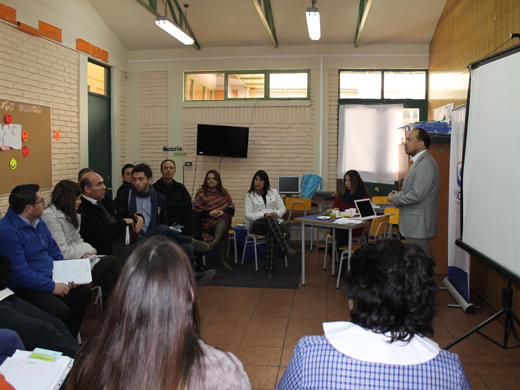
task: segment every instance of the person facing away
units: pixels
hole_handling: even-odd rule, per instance
[[[122,168],[121,173],[122,171],[122,182],[121,186],[117,189],[116,197],[124,190],[129,189],[131,188],[133,184],[133,180],[132,171],[135,166],[132,164],[125,164]]]
[[[276,389],[369,390],[391,389],[420,390],[470,390],[469,383],[457,354],[440,349],[437,343],[428,338],[433,332],[434,307],[437,288],[434,279],[434,259],[416,245],[405,244],[397,239],[374,241],[361,247],[351,256],[351,267],[346,279],[346,288],[350,309],[350,322],[323,323],[324,336],[305,336],[297,344],[290,362]]]
[[[430,238],[435,237],[438,233],[439,192],[440,184],[440,175],[438,166],[435,160],[428,151],[431,142],[429,134],[422,128],[411,130],[405,141],[405,152],[412,157],[412,164],[403,182],[402,191],[392,191],[388,196],[388,200],[399,208],[399,230],[408,243],[415,243],[428,253],[430,252]]]
[[[11,261],[13,273],[8,287],[14,291],[15,295],[63,321],[74,338],[77,334],[90,299],[91,291],[86,285],[78,286],[72,281],[68,283],[57,283],[52,280],[52,276],[55,260],[64,260],[59,248],[42,218],[45,201],[37,184],[27,184],[14,187],[9,197],[9,208],[5,216],[0,222],[0,253]]]
[[[128,259],[114,292],[114,299],[95,332],[77,354],[68,382],[68,389],[99,389],[112,390],[145,389],[163,390],[182,389],[199,390],[228,389],[246,390],[251,388],[248,377],[240,361],[231,353],[214,348],[204,343],[201,338],[197,291],[189,260],[176,244],[161,236],[156,236],[143,242]]]

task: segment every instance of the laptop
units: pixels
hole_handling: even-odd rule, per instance
[[[372,204],[371,199],[366,198],[368,199],[355,200],[356,209],[357,209],[359,215],[361,216],[354,218],[358,219],[365,220],[370,220],[378,217],[377,213],[376,213]]]

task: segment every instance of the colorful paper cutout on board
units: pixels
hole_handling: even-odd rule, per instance
[[[61,137],[59,131],[60,130],[56,130],[54,134],[54,138],[57,140],[59,140]]]
[[[5,145],[0,145],[0,150],[10,150],[9,146]]]
[[[10,161],[9,165],[11,169],[16,169],[17,165],[17,163],[16,159],[12,158]]]
[[[5,145],[12,149],[22,149],[22,125],[18,124],[12,124],[8,125],[3,123],[1,126],[2,131],[0,133],[0,145]]]
[[[27,146],[24,146],[22,149],[22,153],[24,157],[30,156],[29,155],[29,150]]]
[[[28,132],[26,131],[22,131],[22,141],[25,142],[28,140]]]
[[[10,125],[12,121],[12,118],[10,114],[5,114],[5,121],[7,125]]]

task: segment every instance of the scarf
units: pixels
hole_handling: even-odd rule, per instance
[[[354,194],[351,194],[350,191],[346,190],[341,199],[343,203],[348,204],[355,204],[355,200],[358,200],[363,199],[366,193],[366,189],[363,187],[359,187]]]
[[[157,205],[157,193],[151,185],[148,192],[138,192],[133,185],[129,194],[129,210],[133,213],[137,213],[136,197],[144,198],[151,197],[151,219],[148,225],[147,231],[156,227],[156,215],[158,214]]]

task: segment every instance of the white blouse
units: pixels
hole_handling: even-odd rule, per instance
[[[280,219],[286,212],[286,208],[282,199],[276,189],[270,189],[266,195],[266,203],[264,203],[262,196],[256,193],[247,193],[245,199],[245,219],[252,222],[264,216],[264,214],[276,211]]]

